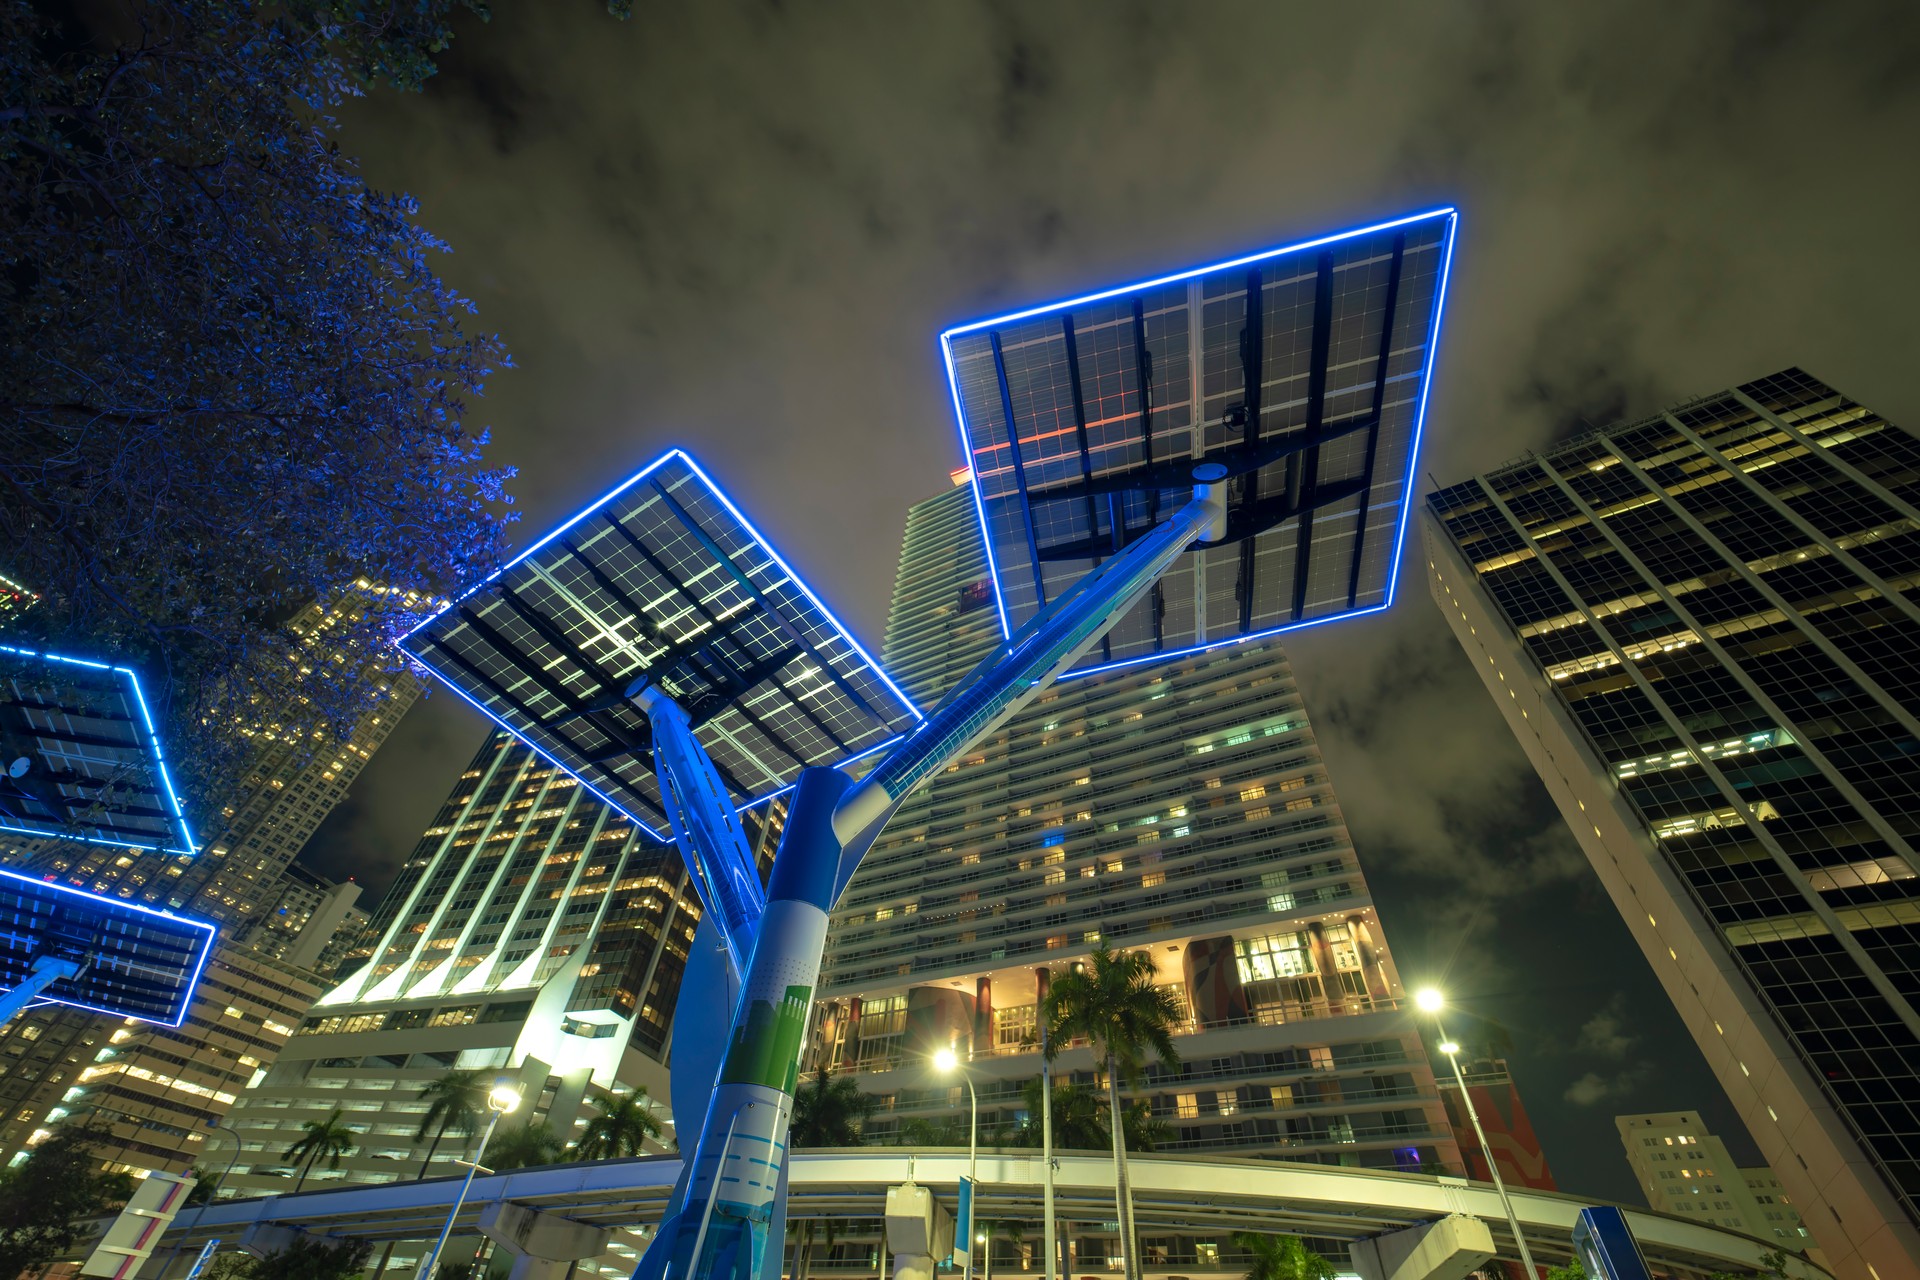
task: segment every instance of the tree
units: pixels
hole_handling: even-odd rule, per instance
[[[796,1090],[788,1140],[794,1148],[849,1147],[863,1144],[862,1125],[872,1110],[873,1098],[859,1089],[853,1079],[834,1076],[830,1068],[823,1065]]]
[[[125,1173],[103,1173],[93,1148],[103,1135],[81,1127],[63,1128],[32,1149],[23,1163],[0,1169],[0,1275],[11,1277],[40,1269],[79,1242],[85,1221],[124,1204],[133,1191],[133,1180]]]
[[[237,775],[270,706],[288,717],[268,727],[283,741],[309,742],[316,727],[342,737],[379,695],[348,663],[294,661],[288,618],[362,580],[422,594],[367,613],[343,641],[398,668],[404,660],[387,643],[433,603],[496,566],[505,543],[507,472],[484,463],[485,434],[467,426],[468,405],[507,356],[496,338],[467,332],[470,304],[437,279],[430,259],[446,248],[418,223],[412,200],[371,190],[336,142],[330,111],[375,75],[418,79],[458,0],[305,0],[266,6],[239,0],[112,0],[80,7],[0,0],[0,515],[3,570],[41,595],[8,629],[26,643],[126,662],[141,671],[179,784],[204,811],[215,780]]]
[[[297,1233],[287,1247],[257,1259],[248,1271],[247,1280],[354,1280],[365,1268],[372,1249],[371,1241],[355,1239],[329,1240]]]
[[[945,1147],[963,1147],[969,1144],[970,1132],[970,1121],[968,1117],[950,1114],[936,1117],[908,1117],[901,1122],[894,1135],[891,1145],[918,1148]]]
[[[874,1106],[874,1097],[861,1091],[851,1078],[835,1078],[830,1068],[822,1064],[795,1092],[793,1113],[789,1125],[789,1143],[794,1149],[851,1147],[865,1144],[862,1125]],[[821,1229],[820,1219],[810,1217],[796,1228],[799,1234],[791,1280],[807,1280]],[[824,1243],[829,1250],[836,1242],[839,1225],[838,1219],[827,1219],[824,1228]]]
[[[1053,1132],[1055,1149],[1098,1150],[1112,1145],[1105,1100],[1091,1087],[1066,1082],[1053,1085]],[[1124,1138],[1129,1151],[1151,1151],[1171,1133],[1167,1125],[1153,1115],[1150,1105],[1143,1101],[1130,1102],[1123,1110]],[[1037,1148],[1042,1146],[1041,1079],[1035,1076],[1022,1090],[1027,1113],[1009,1133],[1011,1145]]]
[[[588,1123],[575,1147],[576,1159],[587,1160],[646,1155],[645,1140],[659,1138],[663,1130],[651,1111],[651,1101],[644,1086],[616,1100]]]
[[[565,1153],[565,1144],[548,1122],[529,1122],[527,1124],[497,1131],[481,1156],[481,1163],[497,1172],[513,1169],[545,1166],[561,1162]]]
[[[1128,1280],[1139,1280],[1140,1271],[1126,1163],[1125,1121],[1119,1093],[1120,1081],[1137,1082],[1143,1073],[1145,1055],[1150,1051],[1166,1066],[1176,1066],[1180,1060],[1172,1041],[1172,1029],[1180,1019],[1180,1008],[1172,993],[1155,984],[1152,960],[1146,952],[1114,953],[1101,941],[1085,962],[1052,980],[1040,1014],[1047,1020],[1049,1061],[1072,1039],[1085,1036],[1104,1065],[1110,1116],[1123,1117],[1111,1134],[1116,1176],[1116,1200]]]
[[[221,1179],[210,1176],[196,1165],[192,1165],[185,1170],[183,1176],[195,1179],[195,1185],[183,1202],[183,1207],[192,1207],[210,1204],[215,1201]]]
[[[430,1132],[433,1137],[417,1177],[425,1178],[438,1147],[449,1131],[457,1131],[470,1139],[480,1131],[485,1116],[489,1086],[479,1070],[451,1070],[428,1082],[415,1097],[430,1104],[412,1138],[415,1144],[425,1141]]]
[[[342,1122],[342,1110],[336,1107],[325,1120],[302,1122],[303,1136],[288,1147],[282,1157],[290,1163],[300,1163],[301,1169],[295,1191],[300,1191],[314,1163],[324,1156],[330,1170],[337,1170],[342,1156],[349,1154],[355,1149],[354,1132]]]
[[[1232,1235],[1233,1242],[1249,1254],[1249,1267],[1244,1280],[1334,1280],[1338,1270],[1329,1260],[1311,1249],[1297,1236],[1279,1236],[1253,1232],[1239,1232]]]
[[[1549,1266],[1546,1270],[1546,1280],[1586,1280],[1586,1275],[1583,1264],[1576,1258],[1563,1265]]]
[[[1111,1131],[1104,1118],[1103,1103],[1095,1089],[1069,1082],[1056,1082],[1053,1087],[1052,1108],[1053,1145],[1058,1150],[1097,1150],[1111,1146]],[[1027,1113],[1014,1130],[1012,1140],[1014,1145],[1037,1148],[1043,1146],[1042,1101],[1042,1077],[1034,1077],[1024,1086],[1023,1097]]]

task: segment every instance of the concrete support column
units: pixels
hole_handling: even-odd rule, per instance
[[[952,1214],[934,1198],[931,1189],[910,1183],[888,1188],[886,1204],[886,1243],[893,1252],[892,1280],[936,1280],[938,1264],[952,1253],[954,1241],[954,1220]]]
[[[1479,1218],[1453,1213],[1438,1220],[1357,1242],[1349,1247],[1351,1263],[1362,1280],[1461,1280],[1493,1257],[1495,1252],[1489,1227]]]
[[[972,1044],[973,1055],[977,1057],[991,1054],[994,1044],[992,985],[990,977],[982,976],[977,979],[974,1009],[974,1024]]]
[[[483,1208],[478,1225],[481,1234],[514,1257],[509,1280],[563,1280],[573,1263],[599,1257],[606,1249],[611,1238],[611,1231],[508,1202],[493,1202]]]

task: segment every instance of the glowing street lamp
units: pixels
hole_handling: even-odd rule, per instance
[[[418,1280],[432,1280],[432,1274],[466,1198],[479,1166],[479,1161],[486,1149],[501,1117],[518,1109],[523,1099],[520,1091],[506,1082],[495,1083],[486,1098],[489,1120],[459,1192],[451,1207],[446,1221],[432,1249],[423,1260],[417,1273]]]
[[[949,1046],[936,1051],[932,1059],[935,1070],[944,1075],[959,1072],[968,1089],[970,1106],[969,1145],[969,1166],[968,1181],[972,1188],[974,1197],[978,1196],[977,1163],[977,1097],[969,1073],[962,1070],[957,1053]],[[964,1273],[965,1280],[972,1280],[975,1249],[969,1246]],[[971,1211],[967,1228],[971,1231]]]
[[[1438,1017],[1446,1002],[1443,994],[1437,988],[1427,987],[1415,992],[1415,1004],[1421,1011],[1433,1016],[1436,1031],[1440,1038],[1439,1049],[1449,1059],[1465,1108],[1477,1136],[1493,1182],[1513,1233],[1527,1275],[1530,1279],[1538,1274],[1516,1214],[1501,1177],[1487,1138],[1467,1087],[1458,1057],[1462,1046],[1447,1037]]]

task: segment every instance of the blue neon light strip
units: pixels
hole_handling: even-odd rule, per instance
[[[147,849],[167,853],[193,855],[198,852],[167,766],[154,723],[136,672],[127,667],[0,644],[0,651],[12,655],[71,665],[123,676],[132,690],[134,704],[138,710],[151,766],[158,780],[155,790],[164,800],[173,817],[172,824],[178,835],[178,845],[169,845],[165,842],[148,843],[136,840],[97,838],[10,824],[0,819],[0,829],[41,838],[77,839],[83,842],[119,847]]]
[[[897,685],[878,662],[748,518],[720,485],[683,449],[672,448],[574,515],[487,577],[466,590],[449,605],[417,624],[398,641],[404,650],[408,640],[587,519],[608,508],[626,492],[645,481],[666,464],[677,461],[686,466],[810,602],[917,723],[925,714]],[[574,779],[592,795],[656,841],[670,844],[671,832],[655,826],[612,798],[540,745],[523,736],[519,729],[458,685],[441,677],[441,682],[539,756]],[[793,783],[747,799],[735,810],[743,814],[789,792]],[[896,734],[840,763],[853,764],[899,741],[905,734]]]
[[[105,905],[117,911],[129,911],[163,920],[169,924],[201,932],[203,936],[186,982],[180,991],[177,1010],[171,1020],[149,1017],[120,1008],[107,1008],[75,1000],[49,996],[43,997],[42,1003],[53,1003],[97,1013],[177,1028],[184,1022],[193,993],[209,959],[217,933],[217,927],[209,921],[183,916],[123,899],[109,897],[50,880],[38,879],[0,868],[0,877],[20,882],[42,892],[48,891]]]
[[[1431,305],[1416,408],[1384,596],[1381,604],[1295,622],[1188,647],[1145,654],[1098,666],[1075,668],[1057,678],[1065,680],[1193,655],[1384,610],[1396,599],[1408,517],[1418,465],[1458,224],[1458,210],[1450,205],[1230,259],[950,328],[940,335],[942,357],[976,513],[985,547],[990,579],[1004,638],[1010,639],[1014,631],[1002,587],[1000,561],[992,538],[954,361],[953,341],[966,334],[999,328],[1038,316],[1061,312],[1378,233],[1444,218],[1439,278]],[[1194,370],[1195,430],[1201,396],[1198,370]],[[1366,511],[1362,507],[1355,518],[1364,523]],[[1384,382],[1387,376],[1384,366],[1377,375]],[[1014,436],[1014,424],[1008,423],[1009,438]]]

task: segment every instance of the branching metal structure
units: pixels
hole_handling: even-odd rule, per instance
[[[681,1020],[717,1005],[732,1010],[725,1038],[684,1026],[674,1045],[672,1096],[686,1155],[663,1221],[636,1274],[639,1280],[778,1280],[784,1227],[793,1096],[831,909],[901,801],[1066,674],[1094,665],[1152,660],[1381,607],[1390,600],[1409,474],[1382,482],[1381,451],[1410,470],[1422,420],[1454,219],[1441,210],[954,331],[942,338],[992,556],[1007,641],[922,718],[690,457],[671,452],[407,637],[405,647],[455,689],[657,836],[670,827],[705,907],[677,1004]],[[777,793],[789,801],[770,879],[763,890],[739,813]],[[1209,588],[1205,562],[1192,569],[1183,614],[1162,589],[1175,566],[1222,558],[1239,569],[1233,593]],[[1094,328],[1116,347],[1091,409],[1077,346]],[[1239,350],[1237,400],[1199,394],[1223,346]],[[1186,405],[1173,436],[1155,416],[1176,399],[1168,379],[1185,379]],[[1036,324],[1022,373],[1009,373],[1008,341]],[[1178,360],[1169,351],[1172,311],[1186,313]]]

